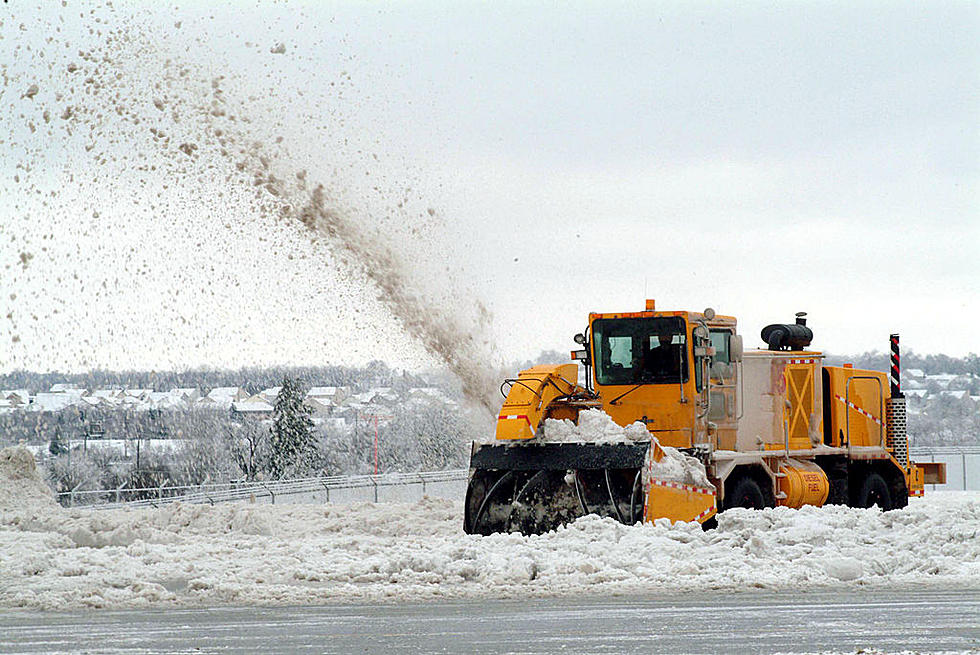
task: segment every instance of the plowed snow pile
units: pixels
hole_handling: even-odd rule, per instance
[[[174,505],[148,510],[68,510],[23,496],[17,489],[42,492],[36,471],[6,465],[24,456],[4,450],[0,500],[0,606],[45,608],[132,607],[151,605],[296,604],[385,599],[519,596],[625,592],[670,593],[689,590],[762,588],[779,589],[869,585],[895,587],[932,585],[980,588],[980,494],[946,492],[912,500],[905,510],[886,513],[838,507],[729,512],[719,517],[719,529],[704,533],[697,525],[648,524],[628,527],[609,519],[586,517],[566,528],[541,536],[499,535],[484,537],[461,534],[461,506],[447,501],[427,499],[415,504],[309,505]]]
[[[656,441],[643,423],[638,421],[624,427],[619,425],[606,413],[597,409],[588,409],[579,413],[578,423],[563,419],[545,419],[543,442],[586,442],[608,444],[642,441]],[[658,462],[651,459],[652,450],[648,452],[644,467],[644,483],[648,486],[651,478],[671,481],[714,489],[708,479],[704,466],[694,458],[686,456],[674,447],[661,446],[665,456]]]

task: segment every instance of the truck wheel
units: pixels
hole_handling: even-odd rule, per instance
[[[866,477],[861,486],[857,496],[855,506],[862,508],[869,508],[876,505],[883,511],[887,511],[892,509],[892,505],[891,496],[887,484],[882,476],[877,473],[872,472]]]
[[[848,481],[846,476],[842,477],[837,477],[829,478],[829,491],[827,500],[825,502],[826,505],[847,505],[848,495]]]
[[[752,509],[762,509],[770,505],[766,503],[766,497],[757,482],[752,477],[741,477],[736,482],[729,493],[726,494],[724,505],[725,510],[736,507],[740,507]]]
[[[903,477],[898,477],[898,479],[894,481],[890,489],[891,505],[891,509],[901,509],[907,507],[908,503],[908,490],[905,481]]]

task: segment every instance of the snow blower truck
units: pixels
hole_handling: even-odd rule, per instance
[[[574,337],[580,349],[572,352],[573,363],[536,366],[501,384],[505,399],[497,420],[495,442],[472,445],[463,531],[483,535],[498,532],[544,533],[589,513],[610,517],[627,524],[660,519],[700,522],[706,529],[716,523],[715,514],[726,509],[835,504],[891,510],[907,506],[909,496],[922,496],[925,483],[945,483],[944,463],[915,463],[909,460],[905,400],[900,389],[898,335],[891,335],[891,365],[889,373],[822,364],[823,354],[809,349],[813,334],[802,311],[792,324],[772,324],[761,330],[766,347],[746,352],[734,318],[713,312],[657,311],[651,299],[643,312],[590,314],[586,331]],[[580,416],[597,409],[606,414],[632,438],[552,439],[548,433],[579,423]],[[700,479],[661,474],[665,470],[677,470],[677,460],[689,470],[702,470]],[[579,363],[584,364],[584,384],[579,383]]]

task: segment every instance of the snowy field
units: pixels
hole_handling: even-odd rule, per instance
[[[936,492],[912,501],[907,509],[888,513],[839,507],[732,511],[720,516],[718,529],[704,533],[696,524],[624,526],[612,520],[586,517],[554,533],[539,536],[499,535],[484,537],[462,534],[461,503],[430,498],[412,504],[296,505],[172,505],[157,509],[82,510],[60,508],[39,478],[31,454],[20,448],[0,451],[0,606],[45,609],[120,608],[270,604],[313,604],[444,598],[507,597],[757,589],[980,588],[980,494],[973,492]]]

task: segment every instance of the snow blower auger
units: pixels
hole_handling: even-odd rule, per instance
[[[503,383],[506,399],[498,417],[495,443],[473,445],[463,527],[467,533],[520,532],[543,533],[586,514],[597,514],[629,524],[661,518],[712,525],[714,513],[736,507],[755,508],[834,504],[890,510],[905,507],[910,496],[922,496],[925,485],[945,482],[945,465],[910,461],[905,426],[905,401],[900,389],[898,335],[891,337],[892,360],[890,373],[822,365],[823,354],[809,349],[813,334],[802,311],[793,324],[771,324],[761,331],[765,347],[744,353],[735,318],[713,312],[657,311],[651,299],[643,312],[591,313],[586,331],[574,338],[581,349],[572,352],[572,359],[585,366],[585,386],[578,384],[578,363],[536,366]]]
[[[503,385],[511,385],[497,422],[497,444],[474,444],[471,459],[471,474],[466,498],[464,531],[484,535],[499,532],[544,533],[589,513],[610,517],[627,524],[660,518],[685,521],[709,519],[715,512],[715,493],[705,479],[700,487],[679,481],[687,470],[699,466],[697,460],[670,449],[670,455],[643,429],[643,438],[634,440],[604,415],[592,419],[587,427],[570,436],[573,440],[594,435],[604,441],[561,440],[544,433],[545,419],[565,419],[577,424],[581,411],[598,414],[603,406],[594,393],[570,381],[578,376],[575,364],[533,367]],[[658,472],[668,472],[669,478],[657,477]],[[691,460],[678,465],[678,457]]]

